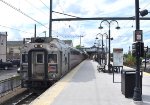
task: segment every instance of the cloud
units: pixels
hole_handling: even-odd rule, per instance
[[[26,14],[30,16],[34,19],[46,26],[47,28],[44,27],[38,23],[11,8],[2,2],[0,2],[1,9],[0,10],[1,15],[0,24],[1,25],[0,31],[7,31],[8,33],[8,40],[22,40],[22,38],[26,37],[30,37],[34,36],[34,26],[36,23],[37,27],[37,36],[44,36],[43,31],[46,31],[46,35],[49,36],[49,4],[50,6],[49,0],[41,0],[44,2],[42,3],[38,0],[37,1],[33,0],[4,0],[7,2],[24,12]],[[82,17],[130,17],[135,16],[135,1],[133,0],[78,0],[53,0],[53,11],[64,13],[75,16]],[[101,30],[97,28],[101,25],[100,24],[101,20],[94,20],[90,21],[78,21],[54,22],[52,23],[53,27],[52,35],[53,37],[57,37],[61,39],[69,39],[73,40],[74,46],[79,45],[80,43],[80,35],[81,35],[85,36],[81,38],[81,43],[82,45],[90,47],[94,45],[96,35],[99,33],[107,33],[108,35],[108,24],[106,23],[101,24],[105,27]],[[111,48],[116,47],[122,47],[127,51],[128,51],[128,47],[132,45],[133,39],[133,32],[135,29],[135,21],[127,20],[123,20],[125,21],[118,21],[119,25],[121,28],[120,30],[116,30],[115,27],[117,26],[116,23],[111,24],[111,35],[114,39],[111,44]],[[143,31],[143,37],[145,44],[145,45],[149,45],[149,33],[150,35],[149,26],[149,21],[140,21],[140,27]],[[140,1],[140,10],[145,9],[150,9],[149,0],[143,0],[145,1]],[[69,16],[64,15],[56,13],[53,13],[53,18],[68,18]],[[15,28],[23,31],[19,31],[8,28],[1,26],[6,26],[8,27]],[[45,2],[46,6],[42,4]],[[100,35],[99,38],[101,38]],[[26,32],[21,32],[24,31]]]

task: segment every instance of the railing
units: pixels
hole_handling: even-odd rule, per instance
[[[1,96],[5,93],[9,91],[13,91],[13,89],[20,86],[21,84],[20,76],[16,76],[5,80],[0,81],[0,96]]]

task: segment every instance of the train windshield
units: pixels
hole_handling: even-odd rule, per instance
[[[57,54],[50,54],[49,53],[48,58],[49,63],[57,63]]]
[[[28,61],[28,54],[22,54],[22,63],[27,63]]]
[[[36,62],[39,63],[44,63],[44,58],[43,54],[39,54],[41,53],[37,54],[36,58]]]

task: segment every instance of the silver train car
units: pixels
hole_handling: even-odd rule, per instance
[[[85,59],[85,57],[84,53],[79,50],[75,49],[70,47],[62,41],[56,38],[52,38],[41,37],[37,38],[31,38],[31,42],[29,43],[24,44],[24,45],[21,51],[20,73],[21,79],[21,85],[22,87],[31,89],[32,88],[38,88],[38,89],[42,88],[46,88],[50,86],[52,84],[57,81],[70,71],[70,70],[81,62]]]

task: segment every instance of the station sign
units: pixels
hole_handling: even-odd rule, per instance
[[[123,66],[123,48],[113,48],[113,66]]]
[[[133,41],[136,42],[142,42],[143,40],[143,31],[141,30],[135,30],[133,36]]]

